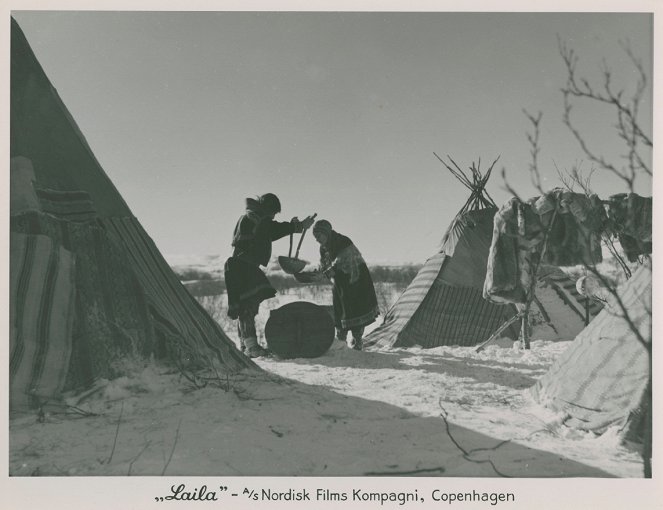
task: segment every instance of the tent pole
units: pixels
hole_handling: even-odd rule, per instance
[[[528,292],[527,299],[522,310],[521,335],[522,344],[525,350],[530,350],[529,311],[530,313],[531,304],[535,297],[536,287],[539,277],[539,271],[544,259],[550,234],[559,209],[559,204],[556,205],[549,224],[545,232],[543,242],[543,246],[538,256],[532,272],[532,277]],[[522,210],[519,206],[519,228],[521,228],[524,234],[524,215]],[[522,219],[522,224],[520,223]]]
[[[530,350],[529,314],[531,302],[532,301],[528,301],[524,308],[521,318],[521,339],[523,346],[525,350]]]
[[[521,318],[521,312],[519,311],[518,313],[508,320],[501,325],[488,339],[477,346],[474,352],[481,352],[487,345],[493,341],[506,329],[511,325]]]

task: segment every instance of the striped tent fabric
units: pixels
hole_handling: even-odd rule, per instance
[[[364,345],[371,350],[418,345],[424,347],[435,347],[443,345],[474,345],[486,339],[504,322],[516,313],[514,307],[490,303],[483,298],[481,290],[485,277],[487,260],[492,232],[492,223],[496,207],[464,211],[456,216],[443,237],[440,252],[429,258],[412,282],[387,313],[382,324],[365,337]],[[514,337],[518,333],[510,327],[503,335]]]
[[[578,335],[566,351],[562,353],[549,370],[530,391],[537,401],[555,411],[566,413],[568,426],[601,433],[611,426],[623,428],[628,424],[630,415],[638,410],[648,379],[648,353],[625,319],[620,308],[614,300],[607,305],[589,325]],[[644,265],[618,289],[618,293],[631,319],[644,339],[651,343],[651,266]]]
[[[15,410],[40,405],[59,393],[64,386],[68,372],[72,346],[72,329],[74,317],[75,287],[74,280],[75,258],[70,252],[58,246],[47,236],[10,233],[10,244],[10,409]]]
[[[387,348],[400,345],[399,340],[400,334],[412,318],[431,288],[432,284],[438,275],[446,257],[445,253],[439,253],[428,259],[407,288],[386,314],[383,323],[364,338],[364,347],[374,349]]]
[[[213,352],[221,363],[231,370],[246,368],[248,360],[235,348],[232,342],[213,319],[206,313],[202,307],[188,292],[170,268],[156,246],[135,218],[108,218],[99,220],[104,228],[125,248],[135,272],[144,290],[157,326],[166,335],[171,338],[176,338],[181,345],[182,354],[189,357],[189,361],[204,361],[208,352]]]
[[[35,191],[39,201],[41,210],[45,213],[70,221],[89,221],[95,219],[97,215],[90,196],[86,191],[61,191],[45,188],[40,188],[36,187]]]
[[[504,322],[516,312],[511,307],[497,305],[484,300],[481,290],[469,287],[453,287],[436,280],[410,321],[400,334],[399,345],[407,346],[417,344],[423,347],[430,348],[445,345],[472,346],[488,338]]]
[[[64,390],[67,391],[93,383],[95,379],[112,377],[112,365],[124,357],[147,357],[163,351],[160,347],[161,341],[155,333],[143,290],[132,270],[124,249],[115,242],[97,222],[71,222],[37,210],[13,215],[10,219],[10,228],[13,233],[46,236],[56,245],[75,255],[76,259],[75,276],[75,317],[72,340],[73,344],[71,362]]]

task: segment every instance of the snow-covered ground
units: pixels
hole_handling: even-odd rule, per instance
[[[111,381],[101,381],[96,391],[81,400],[71,399],[69,408],[51,408],[39,421],[35,415],[23,415],[10,420],[9,467],[10,475],[181,475],[214,476],[226,475],[315,476],[405,475],[469,477],[641,477],[642,467],[637,453],[620,445],[615,430],[601,436],[566,428],[555,415],[532,402],[527,391],[569,343],[534,340],[530,351],[523,351],[509,341],[500,341],[479,353],[468,347],[411,348],[376,352],[355,352],[336,341],[327,353],[317,359],[258,359],[262,372],[248,372],[211,381],[199,390],[178,373],[150,362],[125,367],[127,376]],[[325,303],[329,297],[323,289],[300,288],[278,296],[264,305],[257,324],[261,330],[271,309],[301,298]],[[223,319],[224,298],[203,298],[204,307]],[[231,323],[224,323],[225,330],[236,340]]]
[[[12,417],[9,422],[8,483],[13,508],[163,508],[164,503],[179,508],[201,508],[201,500],[186,501],[172,495],[180,488],[190,496],[213,490],[215,504],[231,508],[439,508],[485,508],[504,503],[509,508],[660,508],[660,486],[642,478],[642,465],[637,452],[622,445],[614,429],[600,436],[564,427],[561,418],[531,401],[528,390],[570,343],[533,339],[531,350],[525,352],[504,338],[477,354],[472,347],[411,348],[359,353],[338,342],[319,358],[281,360],[269,358],[255,360],[262,370],[210,378],[204,388],[196,387],[177,371],[150,361],[128,360],[121,378],[100,383],[85,395],[70,395],[63,406],[50,407],[42,417],[33,413]],[[279,295],[263,305],[256,324],[261,332],[272,308],[300,299],[325,305],[331,303],[330,287],[300,287]],[[235,325],[226,318],[224,296],[199,298],[232,339],[237,342]],[[377,290],[382,308],[393,301],[399,290],[379,283]],[[308,490],[312,501],[287,501],[288,496]],[[360,499],[413,496],[417,501],[402,502]],[[324,499],[329,495],[348,498],[340,502]]]
[[[246,373],[217,381],[197,390],[178,375],[151,364],[123,378],[101,384],[98,391],[75,405],[78,414],[71,408],[67,416],[53,409],[39,423],[32,414],[10,421],[10,475],[187,475],[356,476],[374,473],[417,474],[424,476],[498,476],[498,472],[509,477],[641,477],[641,466],[637,454],[620,446],[614,433],[600,437],[568,429],[529,400],[526,390],[565,346],[548,342],[534,342],[530,352],[494,346],[476,355],[471,348],[401,349],[384,352],[356,352],[337,343],[320,359],[258,360],[265,373]],[[495,467],[476,461],[491,459]]]

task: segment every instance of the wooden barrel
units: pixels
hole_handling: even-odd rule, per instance
[[[269,349],[281,358],[312,358],[319,357],[327,351],[333,342],[335,332],[333,318],[325,308],[310,302],[299,301],[284,305],[277,309],[272,310],[265,326],[265,337]]]

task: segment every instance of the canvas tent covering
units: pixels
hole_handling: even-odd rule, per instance
[[[16,22],[11,20],[11,108],[10,225],[10,406],[13,411],[44,404],[65,391],[85,387],[98,378],[111,376],[118,361],[131,356],[167,357],[184,369],[213,366],[222,372],[257,366],[237,350],[232,342],[181,284],[99,164],[83,136],[42,69]]]
[[[486,340],[506,321],[518,312],[513,305],[492,303],[483,298],[482,292],[493,233],[493,220],[498,208],[484,189],[491,169],[484,175],[473,165],[471,181],[457,166],[455,170],[447,166],[472,191],[467,202],[453,220],[442,240],[440,251],[429,258],[408,287],[385,315],[383,323],[365,337],[365,346],[370,349],[377,349],[418,345],[429,348],[444,345],[472,346]],[[587,316],[592,317],[600,311],[600,305],[588,301],[576,291],[575,282],[558,268],[547,266],[540,271],[530,317],[533,336],[540,339],[559,340],[570,340],[585,327]],[[514,339],[518,336],[517,327],[509,327],[502,335]]]
[[[575,339],[531,390],[535,399],[550,408],[565,414],[565,423],[572,427],[602,433],[609,427],[630,428],[637,420],[648,380],[649,368],[648,352],[624,317],[623,311],[615,299],[609,299],[607,305],[599,314]],[[617,291],[631,321],[645,342],[651,342],[652,317],[651,313],[652,277],[651,266],[647,263],[639,268]]]

